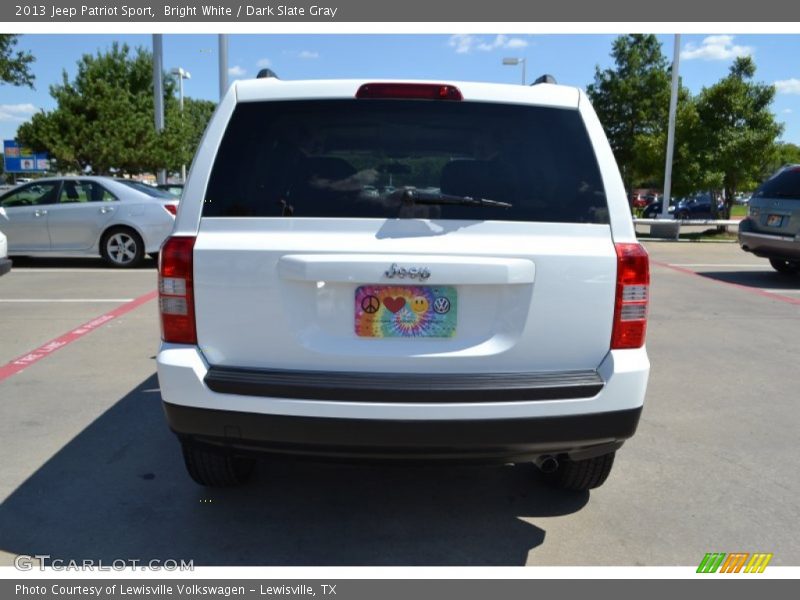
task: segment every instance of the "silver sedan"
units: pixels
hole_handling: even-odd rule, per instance
[[[147,254],[155,255],[173,228],[179,200],[170,194],[133,180],[86,176],[76,177],[44,178],[17,187],[0,196],[0,231],[7,236],[9,255],[100,255],[113,267],[127,268],[139,265]]]

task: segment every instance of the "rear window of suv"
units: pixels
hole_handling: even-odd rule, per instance
[[[519,105],[448,101],[352,99],[348,100],[244,102],[236,107],[217,153],[204,200],[203,217],[296,217],[476,219],[485,220],[608,223],[608,212],[604,189],[593,149],[579,113],[575,110]],[[451,203],[464,198],[491,200],[512,206],[463,205]],[[425,198],[426,203],[408,200],[408,189]]]
[[[782,199],[795,199],[800,200],[800,166],[795,166],[784,169],[762,184],[752,196],[756,198],[760,197]]]

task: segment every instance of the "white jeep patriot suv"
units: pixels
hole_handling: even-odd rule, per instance
[[[582,91],[546,82],[528,86],[458,82],[282,81],[272,77],[234,83],[218,107],[195,157],[172,234],[160,252],[159,279],[162,343],[156,362],[168,425],[179,437],[189,475],[203,486],[240,484],[251,475],[255,453],[394,460],[441,459],[510,462],[533,461],[555,485],[577,491],[597,487],[607,479],[616,451],[637,428],[649,373],[645,342],[649,278],[648,255],[637,242],[619,170],[596,115]]]

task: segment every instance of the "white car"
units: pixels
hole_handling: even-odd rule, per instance
[[[101,255],[110,266],[126,268],[138,266],[147,254],[155,254],[173,229],[179,200],[168,193],[132,180],[85,176],[73,177],[44,178],[19,186],[0,196],[0,231],[8,237],[8,251],[10,255]]]
[[[12,261],[8,258],[7,253],[7,241],[5,236],[0,230],[0,275],[3,275],[9,272],[12,266]]]
[[[550,83],[527,86],[456,82],[282,81],[273,78],[235,82],[217,109],[198,151],[173,233],[162,249],[159,278],[162,343],[156,362],[167,422],[180,439],[187,469],[194,481],[210,487],[245,482],[258,452],[299,456],[534,462],[555,485],[579,491],[597,487],[607,479],[617,449],[635,432],[642,408],[650,366],[645,348],[649,279],[648,256],[636,238],[622,180],[604,132],[584,92]]]

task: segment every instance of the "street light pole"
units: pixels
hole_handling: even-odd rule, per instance
[[[184,102],[183,79],[182,72],[179,76],[179,108],[181,112],[183,112],[184,106]]]
[[[171,73],[178,78],[179,86],[179,106],[182,118],[183,118],[184,104],[184,87],[183,80],[191,78],[191,74],[187,71],[180,67],[171,69]],[[186,180],[186,165],[182,163],[181,170],[181,178],[183,184]]]
[[[227,34],[219,34],[218,38],[219,58],[219,96],[221,101],[227,91],[228,85],[228,38]]]
[[[164,129],[164,108],[163,85],[163,47],[161,34],[153,34],[152,38],[153,50],[153,75],[154,97],[155,121],[155,128],[157,133],[161,133]],[[166,183],[166,170],[162,168],[157,171],[157,183],[161,184]]]
[[[680,34],[675,34],[672,71],[671,92],[669,110],[668,129],[664,185],[664,193],[662,201],[661,214],[662,218],[668,218],[669,201],[671,194],[674,145],[679,79],[680,39]]]
[[[526,84],[526,58],[511,57],[507,57],[502,59],[502,64],[508,66],[513,66],[522,65],[522,85]]]

